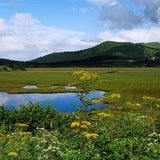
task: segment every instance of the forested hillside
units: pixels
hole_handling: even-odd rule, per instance
[[[156,42],[144,43],[140,43],[118,42],[108,41],[100,44],[94,47],[78,51],[65,52],[61,52],[57,53],[57,52],[46,55],[42,57],[40,57],[31,61],[24,62],[14,61],[4,59],[0,59],[0,66],[7,66],[15,69],[19,68],[36,67],[65,67],[70,66],[70,67],[74,66],[103,67],[118,67],[151,66],[160,66],[160,43]]]
[[[48,55],[41,57],[40,57],[30,62],[43,63],[62,65],[71,65],[102,66],[128,66],[151,65],[158,65],[160,60],[160,43],[153,42],[151,43],[137,43],[137,44],[126,42],[116,42],[108,41],[100,44],[94,47],[83,50],[72,52],[68,52],[52,53]]]

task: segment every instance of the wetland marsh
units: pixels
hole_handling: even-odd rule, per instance
[[[146,160],[159,160],[160,156],[160,72],[160,68],[83,68],[83,70],[88,70],[89,72],[80,71],[75,73],[80,73],[89,74],[80,77],[80,80],[86,80],[86,84],[84,88],[90,85],[88,79],[92,78],[91,72],[97,73],[100,78],[97,82],[93,81],[91,86],[92,90],[100,90],[106,92],[102,98],[100,94],[100,97],[96,102],[108,103],[109,107],[98,110],[78,110],[75,112],[58,112],[53,106],[54,104],[33,103],[21,104],[17,110],[13,109],[7,109],[5,105],[0,106],[0,115],[1,119],[0,124],[0,151],[1,149],[0,159],[11,160],[9,159],[26,160],[30,159],[37,160],[44,159],[48,160],[52,159],[59,160],[73,160],[71,159],[82,160],[90,159],[97,160],[126,160],[124,159],[133,160],[143,159]],[[23,95],[29,95],[33,98],[37,95],[41,100],[40,94],[48,93],[48,95],[56,93],[59,95],[66,93],[68,95],[78,93],[78,88],[64,88],[73,82],[72,72],[82,70],[82,68],[46,68],[36,69],[32,68],[25,71],[0,72],[0,91],[3,92],[1,102],[5,102],[5,95]],[[88,103],[82,93],[79,97],[84,104],[88,107]],[[60,107],[64,108],[67,97],[61,99]],[[37,86],[37,88],[22,88],[27,85],[32,86]],[[80,87],[83,86],[83,81],[80,81]],[[53,97],[47,99],[48,103]],[[23,99],[20,97],[19,102]],[[79,105],[76,101],[77,106]]]
[[[72,74],[74,71],[83,69],[86,70],[97,73],[100,77],[99,83],[93,84],[93,90],[102,90],[106,92],[110,92],[113,93],[117,92],[122,94],[127,97],[132,98],[140,98],[144,95],[159,97],[160,93],[160,68],[38,68],[30,68],[25,71],[20,71],[0,72],[0,92],[15,93],[44,93],[67,92],[73,92],[73,89],[66,89],[62,86],[68,86],[68,84],[72,83],[73,79]],[[38,88],[26,89],[22,87],[27,85],[33,85],[38,86]],[[60,86],[55,88],[50,86]]]

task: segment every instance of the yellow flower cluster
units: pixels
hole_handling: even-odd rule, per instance
[[[153,107],[157,108],[155,109],[160,109],[160,98],[151,97],[147,96],[143,96],[143,99],[146,100],[147,103],[151,103],[150,105]],[[148,105],[149,105],[150,104],[148,104]]]
[[[156,98],[155,97],[143,96],[143,99],[146,100],[156,100]]]
[[[20,127],[28,127],[28,125],[23,123],[16,123],[15,126]]]
[[[115,94],[111,94],[110,97],[111,98],[121,98],[121,94],[113,93]]]
[[[90,122],[86,121],[82,121],[80,127],[85,129],[87,128],[92,124]]]
[[[98,99],[97,98],[97,102],[102,102],[106,99],[103,97]]]
[[[160,102],[160,99],[154,97],[144,96],[143,97],[144,100],[149,100],[156,101]]]
[[[136,103],[135,106],[136,107],[141,107],[141,104],[140,103]]]
[[[80,125],[80,128],[85,129],[89,128],[88,127],[87,125],[82,125],[84,124]]]
[[[19,132],[18,134],[21,136],[27,135],[31,135],[33,133],[31,132]]]
[[[79,127],[80,125],[80,123],[75,121],[76,122],[72,122],[71,125],[72,129],[74,127]]]
[[[73,72],[73,76],[77,76],[79,79],[80,80],[82,81],[95,80],[99,78],[97,74],[92,73],[88,71],[82,70],[78,71]]]
[[[126,106],[131,107],[141,107],[141,104],[139,103],[135,103],[135,104],[130,102],[126,102]]]
[[[86,121],[82,121],[81,123],[76,121],[71,123],[71,128],[76,127],[84,128],[84,129],[88,128],[91,124],[90,122]]]
[[[16,152],[10,152],[9,151],[8,156],[12,156],[17,157],[18,155],[18,153]]]
[[[84,132],[84,136],[88,138],[94,138],[94,139],[98,138],[99,135],[94,133],[92,133]]]
[[[99,116],[104,118],[108,118],[111,117],[111,114],[107,114],[103,112],[101,112],[97,114]]]
[[[86,121],[82,121],[82,125],[83,124],[87,126],[90,126],[92,124],[90,122]]]

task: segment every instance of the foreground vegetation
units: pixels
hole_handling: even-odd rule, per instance
[[[116,110],[112,108],[101,111],[80,112],[70,113],[59,113],[48,106],[44,108],[39,104],[33,104],[31,103],[26,106],[21,106],[19,110],[8,110],[3,107],[0,108],[0,116],[2,117],[0,135],[0,151],[1,149],[0,159],[11,160],[9,159],[24,160],[53,160],[84,160],[88,159],[95,160],[124,160],[128,159],[136,160],[140,159],[147,160],[159,160],[160,156],[160,113],[158,109],[137,109],[136,104],[129,109],[118,109]]]
[[[74,71],[78,69],[70,69],[48,70],[46,69],[37,71],[33,69],[26,71],[4,73],[3,76],[10,76],[11,78],[5,81],[1,79],[4,85],[3,89],[5,89],[7,82],[13,82],[8,89],[15,88],[16,84],[18,92],[18,85],[31,84],[35,84],[43,88],[47,88],[51,85],[55,85],[55,81],[59,85],[66,85],[66,83],[71,83],[84,91],[80,94],[76,94],[82,102],[82,106],[78,106],[79,110],[77,112],[69,113],[63,113],[57,112],[51,105],[43,106],[38,103],[29,103],[27,106],[21,105],[18,110],[9,110],[2,106],[0,108],[0,115],[1,119],[0,123],[1,127],[0,132],[0,151],[1,149],[0,159],[11,160],[11,159],[22,160],[85,160],[89,159],[94,160],[140,160],[160,160],[160,112],[159,85],[158,69],[148,68],[150,69],[116,69],[108,70],[103,68],[99,70],[95,68],[89,69],[89,71],[84,70],[80,71]],[[87,99],[87,93],[94,89],[102,89],[109,92],[104,97],[97,99]],[[93,102],[103,102],[109,104],[109,108],[102,110],[95,110],[87,111],[87,107]],[[34,75],[33,79],[29,78],[24,81],[25,77],[18,81],[10,75],[15,74],[18,76]],[[52,79],[55,72],[60,81]],[[40,74],[46,75],[46,79],[42,78]],[[98,75],[91,72],[90,71],[98,71]],[[72,76],[72,71],[75,78],[74,82]],[[48,82],[46,87],[44,82]],[[41,91],[39,90],[31,90],[34,91]]]

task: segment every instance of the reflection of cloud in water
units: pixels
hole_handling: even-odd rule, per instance
[[[0,92],[0,105],[6,104],[6,103],[9,99],[9,97],[7,93]]]
[[[40,103],[42,106],[46,106],[49,102],[50,103],[52,107],[56,107],[58,111],[66,112],[69,111],[74,111],[77,109],[71,105],[73,104],[80,105],[81,105],[81,103],[79,99],[77,98],[77,94],[75,93],[62,93],[44,94],[37,93],[23,94],[9,94],[1,92],[0,93],[0,105],[5,104],[8,109],[13,108],[17,109],[21,104],[26,105],[30,102],[35,103]],[[91,93],[89,97],[93,97],[98,98],[103,96],[104,92],[99,91],[95,91]]]
[[[46,100],[49,101],[54,101],[55,99],[70,98],[76,96],[76,94],[74,93],[54,93],[52,94],[24,94],[26,95],[22,97],[22,99],[33,102],[41,102],[45,100],[46,102]]]

